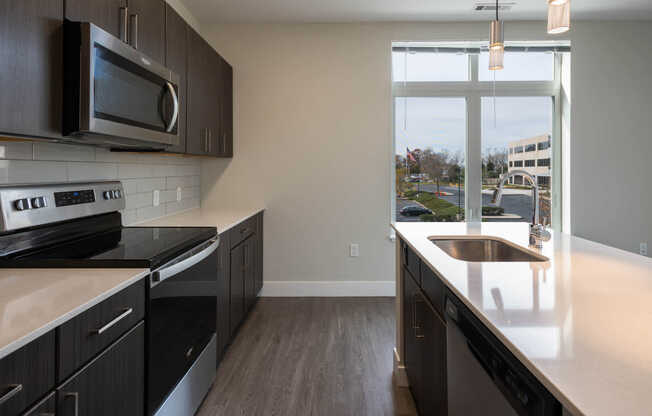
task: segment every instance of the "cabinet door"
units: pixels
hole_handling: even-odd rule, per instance
[[[68,381],[57,389],[57,404],[59,416],[91,415],[96,416],[139,416],[144,414],[144,322],[135,327],[77,373]]]
[[[213,61],[211,48],[192,28],[188,28],[187,101],[187,121],[186,150],[187,154],[202,155],[208,154],[208,145],[210,124],[209,117],[210,112],[209,108],[212,104],[210,100],[213,83],[210,78],[211,74],[210,67]]]
[[[255,303],[257,293],[256,290],[256,268],[257,246],[257,239],[255,234],[253,234],[243,242],[244,246],[244,275],[245,297],[245,311],[249,311]]]
[[[219,147],[218,157],[233,157],[233,68],[227,61],[220,56],[220,80],[221,84],[220,97],[220,124]]]
[[[121,37],[120,29],[124,22],[121,22],[121,8],[127,8],[126,0],[65,0],[65,17],[70,20],[74,21],[89,22],[93,23],[104,30],[119,38]],[[40,1],[38,3],[42,4],[47,2]]]
[[[165,26],[166,30],[166,46],[165,50],[166,62],[166,67],[177,74],[179,77],[179,87],[178,96],[180,105],[179,106],[178,122],[179,144],[167,149],[168,152],[181,153],[185,153],[186,149],[186,120],[187,98],[187,45],[188,27],[184,20],[176,13],[172,7],[166,4],[166,22]]]
[[[421,372],[421,382],[419,396],[419,414],[424,415],[447,415],[447,409],[446,339],[446,326],[437,313],[426,302],[423,296],[419,295],[420,300],[417,305],[417,326],[421,327],[420,333],[423,337],[418,340],[420,344]]]
[[[403,313],[404,335],[404,364],[408,379],[410,391],[418,408],[420,403],[421,367],[421,362],[419,343],[418,337],[423,328],[417,328],[416,316],[417,308],[418,287],[410,275],[404,267],[403,270]]]
[[[244,258],[245,244],[243,243],[231,249],[230,256],[230,326],[231,336],[235,335],[235,333],[244,316]]]
[[[217,362],[219,363],[231,338],[230,325],[230,257],[229,232],[225,232],[220,235],[220,244],[218,250],[218,283],[217,316]]]
[[[160,63],[163,63],[165,58],[165,3],[161,0],[128,0],[128,12],[129,16],[128,25],[128,38],[129,44],[151,58]]]
[[[264,212],[262,212],[257,215],[256,232],[255,236],[257,241],[255,263],[256,272],[255,285],[256,286],[255,291],[258,296],[263,287],[263,244],[264,236],[263,231],[264,227],[263,220],[264,216]]]
[[[209,88],[206,92],[207,107],[208,147],[206,154],[215,157],[219,156],[221,149],[220,145],[221,135],[221,112],[223,87],[222,76],[221,57],[211,46],[207,44],[207,61],[210,64],[206,67],[209,84]]]
[[[19,1],[0,1],[0,92],[0,132],[5,134],[50,137],[61,137],[62,66],[62,44],[63,0],[19,0]]]

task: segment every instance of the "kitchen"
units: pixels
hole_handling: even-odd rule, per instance
[[[431,414],[456,414],[445,356],[423,363],[406,353],[411,312],[431,310],[440,323],[438,345],[445,345],[454,326],[446,301],[474,325],[518,375],[558,414],[647,414],[646,397],[650,368],[650,311],[652,264],[643,249],[652,235],[648,173],[651,90],[648,45],[652,37],[650,8],[630,1],[611,7],[574,0],[570,32],[548,35],[546,1],[519,2],[497,16],[505,21],[506,74],[511,42],[570,49],[568,125],[571,139],[561,125],[553,130],[553,174],[561,169],[549,240],[530,248],[528,223],[477,223],[481,201],[480,153],[470,138],[482,136],[476,129],[467,130],[464,223],[397,223],[394,159],[401,139],[394,131],[404,123],[394,111],[403,106],[401,84],[393,73],[393,48],[436,42],[440,50],[463,42],[481,52],[455,53],[473,63],[483,58],[494,13],[473,11],[474,4],[423,3],[416,9],[368,4],[293,6],[286,3],[215,4],[207,1],[107,0],[3,1],[0,7],[0,79],[1,193],[2,209],[0,301],[0,414]],[[433,244],[432,237],[485,236],[536,257],[536,261],[462,260],[449,246]],[[499,382],[482,384],[482,365],[472,385],[475,397],[504,397],[515,414],[545,414],[516,408]],[[442,397],[439,412],[427,407],[425,397]],[[37,363],[42,376],[35,387],[30,364]],[[425,332],[416,331],[419,345],[432,345]],[[518,191],[507,183],[503,205]],[[406,276],[414,296],[404,302]],[[492,97],[493,82],[488,81],[482,96]],[[498,105],[505,86],[495,83]],[[436,373],[439,383],[418,383]],[[180,309],[172,300],[188,301]]]

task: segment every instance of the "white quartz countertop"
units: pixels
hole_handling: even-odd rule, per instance
[[[149,273],[149,269],[0,269],[0,359],[13,352],[35,339],[139,280]]]
[[[525,248],[528,244],[528,225],[524,223],[398,223],[393,226],[400,237],[412,247],[422,260],[442,277],[444,282],[550,391],[574,415],[608,416],[619,415],[652,415],[650,404],[652,396],[652,259],[556,232],[539,253],[550,259],[546,262],[482,263],[456,260],[434,245],[427,237],[436,236],[482,235],[500,237]]]
[[[264,210],[264,208],[238,209],[225,210],[217,209],[208,209],[196,208],[176,214],[137,224],[139,226],[211,226],[217,227],[219,234],[236,226]]]

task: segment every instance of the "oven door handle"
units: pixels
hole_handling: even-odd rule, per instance
[[[199,252],[178,262],[174,262],[169,266],[165,266],[152,273],[152,280],[153,284],[159,283],[169,278],[190,268],[203,260],[213,253],[219,247],[219,238],[210,240],[211,244]]]
[[[166,82],[167,87],[170,94],[173,100],[173,113],[169,124],[166,129],[166,132],[171,132],[177,121],[179,110],[179,101],[174,87],[171,82]]]

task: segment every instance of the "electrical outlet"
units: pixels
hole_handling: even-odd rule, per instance
[[[154,190],[153,193],[153,206],[159,206],[160,202],[160,191],[158,190]]]
[[[647,242],[641,242],[640,244],[640,248],[639,250],[641,255],[647,256],[648,255],[648,251]]]
[[[358,257],[359,255],[359,244],[355,243],[351,243],[350,246],[350,257]]]
[[[176,200],[179,201],[181,200],[181,187],[177,187],[176,192]]]

